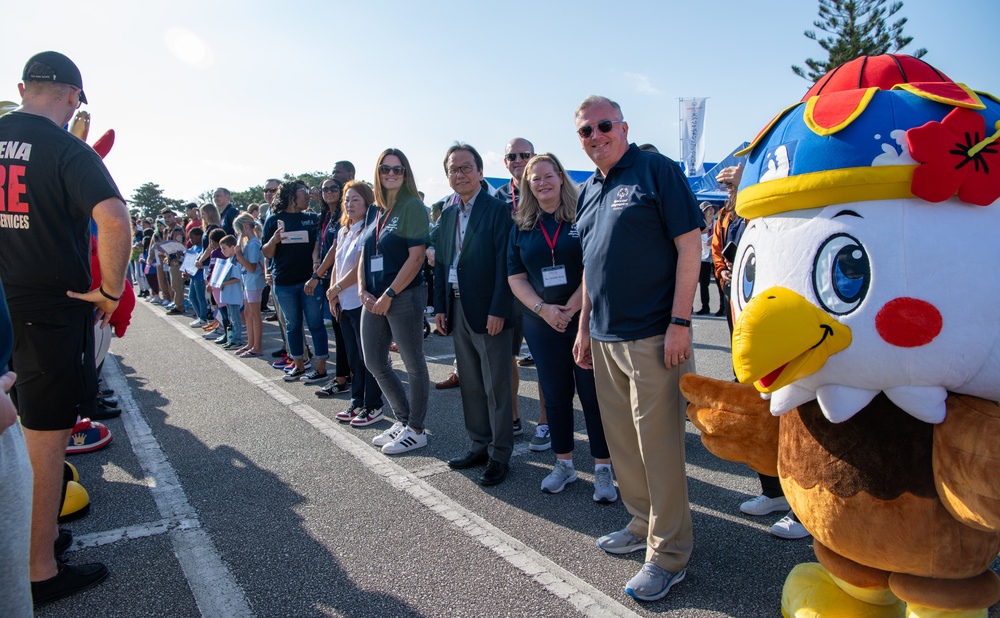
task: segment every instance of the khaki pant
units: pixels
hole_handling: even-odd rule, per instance
[[[626,528],[634,535],[647,538],[646,560],[673,573],[686,567],[693,547],[693,537],[685,467],[685,401],[679,390],[680,376],[694,370],[693,357],[682,366],[667,370],[663,358],[664,335],[624,343],[592,341],[592,353],[597,391],[604,428],[623,502],[633,518]]]

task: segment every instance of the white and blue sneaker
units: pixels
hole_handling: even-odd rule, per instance
[[[686,571],[683,569],[675,573],[670,572],[650,562],[645,562],[640,571],[626,585],[626,593],[637,600],[644,601],[654,601],[665,597],[671,588],[684,579]]]
[[[552,472],[544,478],[541,484],[541,489],[543,493],[555,494],[561,492],[568,484],[577,480],[577,475],[575,469],[569,466],[562,460],[557,459]]]

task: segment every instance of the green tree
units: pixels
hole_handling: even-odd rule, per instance
[[[168,207],[176,209],[183,205],[183,201],[166,197],[158,184],[151,182],[146,182],[138,187],[134,192],[129,202],[130,210],[137,212],[140,217],[156,218],[164,207]]]
[[[815,31],[808,30],[803,33],[809,39],[816,40],[829,56],[827,60],[806,59],[805,64],[811,69],[807,72],[797,65],[791,67],[795,74],[815,83],[830,70],[844,63],[864,55],[870,56],[898,52],[912,41],[912,37],[903,36],[903,30],[908,18],[902,17],[890,25],[886,22],[903,7],[903,1],[894,2],[886,8],[884,0],[819,0],[819,19],[812,24],[829,35],[819,40]],[[912,53],[918,59],[927,53],[927,49],[921,48]]]

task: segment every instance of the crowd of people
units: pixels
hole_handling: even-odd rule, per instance
[[[454,340],[455,371],[439,388],[458,386],[470,448],[446,462],[453,469],[483,468],[478,482],[487,487],[505,481],[521,420],[517,410],[518,354],[526,341],[537,369],[541,416],[529,446],[535,451],[554,450],[553,467],[539,489],[556,495],[578,479],[574,463],[574,396],[581,400],[594,468],[594,502],[611,504],[621,498],[632,519],[626,527],[597,539],[598,547],[612,554],[645,551],[645,565],[624,587],[630,596],[645,601],[660,599],[683,578],[693,544],[684,455],[685,403],[678,388],[681,375],[695,369],[690,328],[696,290],[702,286],[700,315],[710,312],[708,289],[713,271],[720,284],[728,284],[725,240],[738,234],[730,210],[715,224],[715,208],[697,203],[676,163],[628,143],[628,126],[618,103],[596,95],[583,101],[574,114],[579,141],[598,171],[578,187],[554,154],[537,154],[528,139],[512,138],[504,154],[511,181],[494,194],[484,180],[482,155],[471,145],[457,142],[443,155],[443,171],[454,193],[428,210],[405,153],[392,147],[378,155],[372,184],[356,180],[354,164],[340,160],[319,188],[297,180],[266,180],[263,203],[239,211],[226,188],[215,190],[212,203],[185,205],[183,216],[165,207],[156,218],[134,219],[122,238],[123,201],[99,159],[86,169],[88,191],[65,191],[75,227],[64,225],[74,244],[88,235],[80,226],[96,220],[104,284],[87,293],[88,270],[74,267],[74,279],[55,279],[63,308],[73,308],[86,323],[95,304],[100,316],[112,313],[129,278],[144,299],[174,315],[189,314],[210,340],[248,362],[273,362],[286,381],[320,385],[317,397],[350,396],[337,419],[357,428],[392,421],[372,442],[386,454],[395,456],[425,447],[430,381],[423,348],[429,308],[437,334]],[[31,371],[21,352],[10,363],[19,374],[15,389],[34,475],[30,577],[35,603],[71,594],[97,583],[108,573],[102,565],[73,566],[52,561],[58,491],[54,476],[61,465],[68,421],[81,403],[61,388],[59,402],[32,390],[24,376]],[[46,132],[59,125],[83,98],[82,79],[39,85],[25,69],[24,110],[11,114],[23,123],[32,123],[31,95],[47,100]],[[18,318],[32,303],[15,274],[12,257],[0,261],[18,341]],[[766,486],[746,512],[760,514],[788,506]],[[282,349],[264,350],[263,321],[274,320],[281,330]],[[391,364],[390,350],[398,352],[408,378],[405,385]],[[67,169],[46,171],[55,182],[66,182]],[[3,120],[0,137],[7,140],[14,124]],[[38,144],[55,143],[62,138],[44,134]],[[335,366],[329,367],[332,329]],[[82,291],[67,301],[66,288]],[[730,171],[724,184],[737,184]]]

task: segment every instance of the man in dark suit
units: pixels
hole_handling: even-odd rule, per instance
[[[444,163],[450,185],[460,198],[458,203],[444,210],[439,221],[436,250],[434,285],[435,323],[440,333],[453,333],[466,428],[473,443],[470,452],[447,462],[454,469],[465,469],[487,464],[479,483],[485,486],[498,484],[506,477],[513,446],[511,339],[510,327],[513,299],[507,280],[506,264],[507,244],[512,222],[509,207],[482,189],[483,161],[478,152],[469,145],[457,143],[447,151]]]

